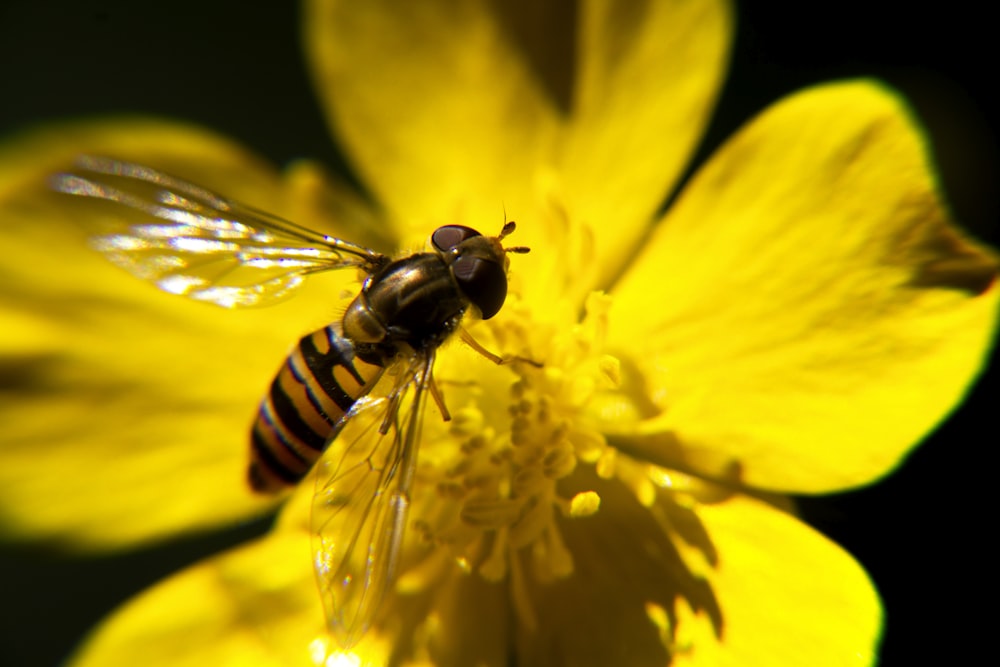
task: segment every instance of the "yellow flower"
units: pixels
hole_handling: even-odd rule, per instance
[[[950,226],[915,127],[897,97],[871,81],[844,82],[807,90],[775,104],[737,134],[699,171],[666,215],[656,213],[702,132],[723,73],[733,19],[725,2],[580,3],[573,44],[555,39],[566,17],[488,10],[475,3],[318,2],[309,6],[305,23],[316,83],[343,143],[378,206],[371,206],[310,164],[299,164],[280,177],[239,147],[197,128],[145,120],[82,124],[23,137],[0,152],[2,362],[0,508],[10,534],[61,541],[88,550],[119,548],[231,523],[274,507],[246,489],[247,429],[257,403],[293,341],[335,317],[354,276],[318,275],[298,298],[268,310],[228,312],[158,293],[84,251],[93,220],[78,201],[45,191],[45,177],[79,153],[105,154],[152,165],[307,225],[384,250],[414,249],[437,224],[457,222],[495,233],[505,210],[519,221],[517,242],[534,250],[511,261],[512,296],[498,318],[469,328],[490,349],[537,359],[545,365],[494,367],[459,345],[445,346],[435,372],[456,419],[446,424],[428,409],[400,578],[377,623],[350,656],[327,641],[309,555],[308,510],[313,485],[301,484],[266,537],[183,571],[122,606],[83,646],[77,664],[311,664],[331,653],[329,664],[532,664],[861,665],[873,662],[881,624],[879,601],[863,570],[842,550],[795,519],[781,493],[821,493],[864,485],[887,473],[960,399],[988,347],[997,308],[996,258]]]

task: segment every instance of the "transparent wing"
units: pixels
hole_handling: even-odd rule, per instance
[[[330,631],[344,649],[353,646],[369,628],[394,577],[403,537],[421,425],[434,357],[432,352],[412,358],[402,373],[387,372],[371,394],[358,400],[341,421],[323,458],[318,465],[316,488],[312,511],[314,565]]]
[[[57,174],[51,181],[53,189],[67,194],[116,203],[125,215],[109,217],[123,220],[120,231],[93,238],[93,246],[113,262],[166,291],[227,307],[255,306],[283,298],[297,288],[309,273],[355,266],[370,271],[385,261],[385,256],[358,245],[319,233],[147,167],[108,158],[80,157],[73,172]]]

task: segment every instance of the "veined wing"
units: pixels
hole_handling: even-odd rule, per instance
[[[318,464],[316,492],[312,510],[314,565],[330,631],[344,649],[353,646],[369,628],[395,576],[410,499],[410,488],[414,472],[421,425],[434,359],[434,352],[412,358],[403,373],[386,373],[373,393],[358,400],[342,420],[322,461]]]
[[[166,291],[227,307],[255,306],[281,299],[297,288],[309,273],[355,266],[370,272],[386,261],[386,256],[364,247],[313,231],[297,224],[221,196],[203,188],[147,167],[108,158],[86,156],[79,159],[75,170],[53,176],[52,187],[60,192],[119,204],[124,215],[120,231],[93,238],[92,242],[109,260]]]

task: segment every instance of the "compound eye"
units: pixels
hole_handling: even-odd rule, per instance
[[[436,250],[443,253],[447,253],[468,239],[481,235],[479,232],[468,227],[457,225],[450,225],[440,227],[434,231],[431,237],[432,244]]]
[[[472,303],[478,307],[484,320],[489,319],[498,313],[503,305],[507,294],[507,281],[504,268],[494,261],[470,256],[459,256],[451,267],[455,278],[461,289]]]

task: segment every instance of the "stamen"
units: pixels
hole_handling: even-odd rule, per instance
[[[567,548],[560,532],[555,523],[551,523],[546,532],[546,538],[544,542],[547,552],[543,564],[547,569],[550,576],[554,578],[563,578],[572,574],[574,566],[572,555]]]
[[[491,368],[477,381],[475,392],[449,382],[449,402],[465,401],[446,428],[442,427],[436,441],[454,443],[422,455],[423,473],[432,479],[433,501],[426,507],[417,530],[423,543],[449,555],[446,561],[452,568],[457,563],[494,582],[509,576],[513,582],[515,606],[530,605],[523,580],[525,563],[531,563],[530,574],[537,579],[561,578],[573,573],[574,559],[557,524],[557,519],[585,520],[599,511],[602,499],[595,491],[582,491],[570,497],[559,496],[556,483],[573,475],[580,463],[593,466],[602,478],[616,474],[615,451],[594,424],[602,423],[591,407],[597,397],[611,393],[621,384],[621,366],[617,358],[603,353],[610,297],[596,293],[587,299],[587,314],[579,325],[558,331],[543,322],[528,323],[522,318],[498,318],[485,326],[483,339],[496,359],[528,359],[542,351],[541,364],[513,363]],[[506,406],[482,403],[483,397],[510,375]],[[649,473],[630,470],[652,490],[651,498],[659,488]],[[506,414],[510,430],[487,428]],[[429,584],[432,578],[411,579]],[[521,615],[534,613],[525,607]]]
[[[572,518],[578,518],[590,516],[596,513],[599,509],[601,500],[599,494],[593,491],[579,492],[571,499],[569,513]]]
[[[507,554],[509,546],[507,538],[508,534],[508,528],[502,527],[496,532],[492,547],[489,555],[479,568],[479,573],[488,581],[496,582],[501,580],[507,575]]]

